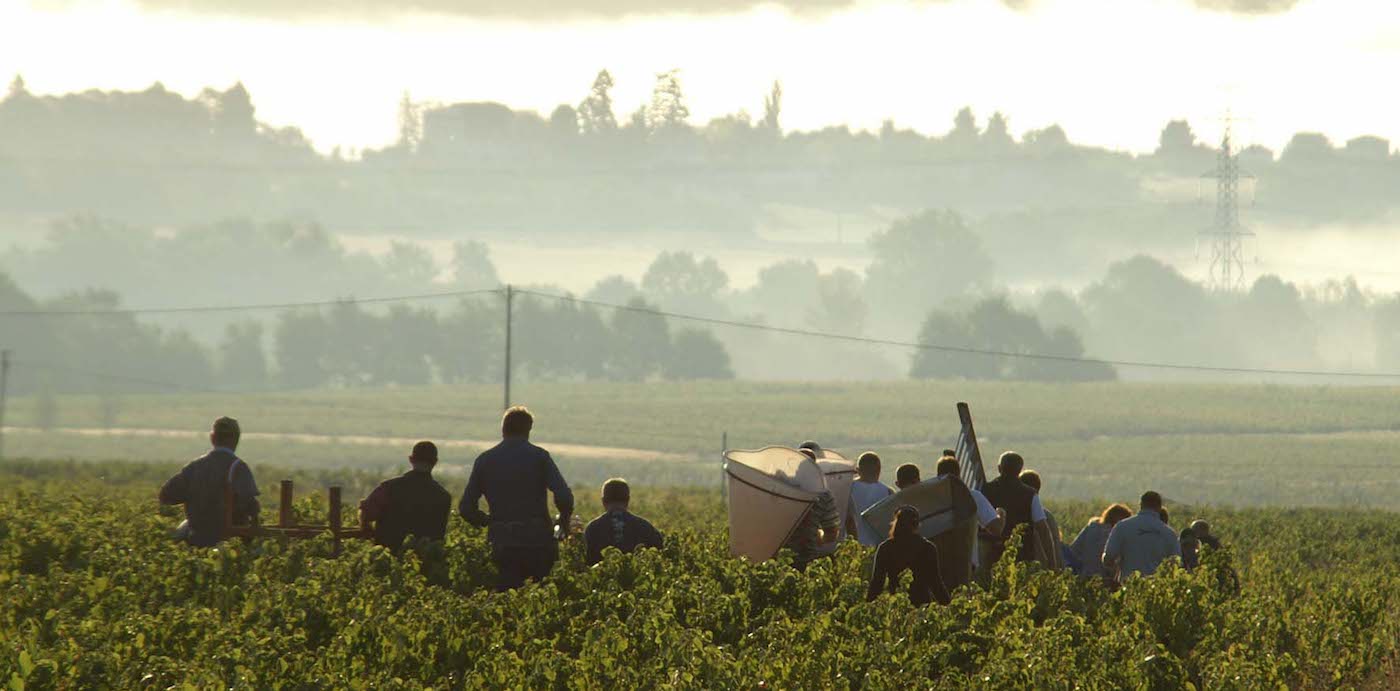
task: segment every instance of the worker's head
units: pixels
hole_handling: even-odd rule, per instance
[[[822,455],[822,447],[816,442],[811,440],[807,440],[798,445],[799,450],[810,450],[815,458],[820,458]]]
[[[936,475],[941,476],[949,476],[956,477],[960,476],[960,465],[958,460],[952,455],[945,455],[938,460],[936,467]]]
[[[220,417],[213,422],[210,434],[210,442],[212,446],[226,448],[232,450],[237,448],[241,434],[240,426],[236,419],[229,417]]]
[[[1161,512],[1163,508],[1163,500],[1161,495],[1155,491],[1148,491],[1141,495],[1140,502],[1140,508],[1143,510],[1149,510]]]
[[[1120,503],[1114,503],[1105,508],[1098,520],[1106,526],[1110,527],[1114,526],[1118,522],[1133,515],[1130,509],[1127,505]]]
[[[861,454],[857,460],[857,469],[860,479],[867,482],[874,482],[878,481],[881,471],[881,459],[876,453],[867,451]]]
[[[1207,520],[1201,519],[1197,519],[1190,524],[1190,528],[1194,535],[1198,537],[1207,537],[1211,536],[1211,527]]]
[[[1018,478],[1024,467],[1025,460],[1019,453],[1012,451],[1006,451],[1000,457],[998,463],[998,470],[1001,477]]]
[[[900,507],[896,510],[890,530],[889,537],[893,539],[902,536],[909,536],[917,534],[919,519],[917,510],[911,506],[906,505]]]
[[[917,466],[911,463],[906,463],[898,467],[896,473],[896,488],[901,489],[918,484],[920,481],[920,472]]]
[[[438,450],[435,444],[430,441],[420,441],[413,446],[409,460],[412,467],[415,470],[431,471],[435,466],[438,460]]]
[[[513,438],[528,439],[532,430],[534,419],[532,413],[524,406],[517,405],[507,409],[503,415],[502,422],[502,438]]]
[[[1168,510],[1164,507],[1157,511],[1163,524],[1170,524],[1170,519]]]
[[[940,457],[952,457],[956,458],[956,451],[952,449],[943,449]]]
[[[608,480],[603,484],[601,494],[601,501],[606,511],[626,510],[630,502],[630,487],[626,480],[621,478],[613,478]]]
[[[1042,481],[1038,472],[1034,470],[1029,469],[1021,472],[1019,478],[1021,482],[1036,491],[1037,494],[1041,491]]]

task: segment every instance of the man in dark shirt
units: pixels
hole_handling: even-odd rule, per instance
[[[474,462],[468,483],[459,505],[459,514],[472,525],[488,528],[488,540],[492,543],[493,558],[500,573],[497,590],[507,590],[522,586],[526,580],[538,580],[547,576],[558,556],[558,546],[548,512],[546,492],[552,492],[559,515],[559,536],[566,536],[574,503],[572,493],[548,452],[528,441],[533,425],[533,416],[524,406],[513,406],[505,412],[502,422],[502,442],[480,455]],[[480,511],[479,503],[484,495],[490,515]]]
[[[1048,568],[1053,568],[1054,562],[1050,560],[1053,541],[1044,508],[1036,491],[1023,483],[1019,476],[1024,467],[1024,459],[1019,453],[1008,451],[1001,455],[998,464],[998,477],[986,483],[981,490],[993,507],[1005,510],[1006,516],[1001,535],[989,543],[987,558],[982,560],[984,568],[991,569],[1006,547],[1006,541],[1017,526],[1026,525],[1021,544],[1016,550],[1016,558],[1020,561],[1039,561]]]
[[[176,535],[194,546],[214,546],[225,538],[226,489],[232,487],[233,506],[232,515],[234,525],[255,525],[260,508],[257,498],[259,492],[250,469],[235,453],[241,433],[239,423],[234,418],[222,417],[214,421],[210,435],[211,451],[204,456],[191,462],[162,486],[159,492],[160,503],[167,505],[184,504],[186,520]]]
[[[589,523],[584,532],[587,565],[592,566],[601,561],[603,548],[614,547],[624,553],[630,553],[639,547],[661,548],[662,537],[649,521],[629,512],[630,488],[625,479],[613,478],[604,483],[601,498],[605,513]]]
[[[410,535],[433,540],[443,540],[451,505],[450,494],[434,480],[431,473],[438,460],[438,449],[431,441],[421,441],[414,445],[409,459],[411,470],[398,477],[381,482],[360,505],[362,526],[373,529],[375,542],[396,551],[400,549],[405,538]]]

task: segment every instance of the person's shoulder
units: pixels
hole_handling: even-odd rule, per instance
[[[585,527],[585,535],[605,528],[606,526],[607,513],[603,513],[588,522],[588,523]]]
[[[652,523],[648,519],[630,512],[627,515],[629,520],[635,524],[649,530],[655,531],[656,529]]]

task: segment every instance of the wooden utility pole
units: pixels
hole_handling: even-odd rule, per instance
[[[507,409],[511,406],[512,346],[513,287],[507,283],[505,290],[505,319],[504,378],[504,398],[503,409]]]
[[[0,350],[0,461],[4,458],[3,444],[4,440],[4,424],[8,378],[10,366],[10,350]]]

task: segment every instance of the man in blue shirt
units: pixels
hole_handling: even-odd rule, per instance
[[[167,505],[184,504],[186,519],[176,536],[195,546],[214,546],[224,539],[226,487],[232,486],[233,508],[232,515],[234,525],[256,524],[259,508],[257,497],[259,492],[250,469],[235,453],[241,433],[238,421],[229,417],[222,417],[214,421],[209,438],[213,449],[202,457],[191,462],[162,486],[159,493],[160,503]]]
[[[502,420],[502,442],[478,456],[473,465],[467,485],[459,505],[459,514],[472,525],[488,528],[488,536],[499,575],[497,589],[502,591],[520,587],[528,580],[538,580],[548,575],[558,557],[558,547],[548,510],[546,492],[552,492],[559,515],[559,536],[566,535],[574,505],[573,495],[549,453],[528,441],[533,425],[533,416],[524,406],[513,406],[506,411]],[[490,514],[481,512],[478,504],[484,495]]]
[[[1104,576],[1107,581],[1123,581],[1134,572],[1147,576],[1153,575],[1163,561],[1172,556],[1181,557],[1181,549],[1177,534],[1160,518],[1163,505],[1162,495],[1154,491],[1148,491],[1141,496],[1139,512],[1134,516],[1118,522],[1110,532],[1103,555]]]

